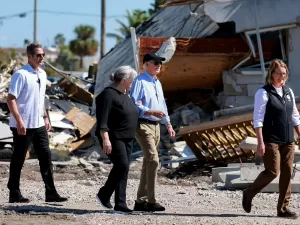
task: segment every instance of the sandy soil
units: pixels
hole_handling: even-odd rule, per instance
[[[241,190],[233,191],[223,189],[223,184],[214,184],[210,182],[210,178],[206,176],[199,176],[182,179],[169,179],[164,176],[168,171],[161,169],[157,188],[158,198],[159,202],[166,206],[166,211],[158,213],[134,213],[131,215],[125,215],[117,214],[112,211],[106,211],[95,201],[95,195],[100,187],[106,180],[107,173],[102,169],[109,171],[111,165],[104,165],[97,167],[90,171],[78,166],[73,166],[55,167],[55,177],[57,188],[61,195],[69,197],[69,202],[61,204],[48,204],[44,202],[44,189],[39,172],[39,167],[36,165],[25,165],[22,173],[21,188],[23,195],[31,199],[30,204],[8,204],[8,191],[6,187],[8,174],[8,165],[0,165],[0,225],[14,225],[25,224],[29,225],[58,224],[64,225],[71,224],[78,225],[87,224],[91,225],[118,224],[200,224],[210,225],[239,224],[300,224],[300,219],[294,220],[276,218],[276,206],[278,194],[274,193],[270,194],[259,194],[253,201],[254,206],[250,214],[245,213],[241,207]],[[132,165],[128,187],[128,207],[133,207],[138,185],[138,180],[140,167],[140,163],[136,162]],[[291,209],[299,213],[300,206],[300,194],[292,194]]]

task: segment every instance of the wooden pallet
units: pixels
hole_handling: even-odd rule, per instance
[[[193,152],[198,159],[206,161],[229,161],[235,159],[248,158],[254,156],[254,151],[250,150],[243,149],[238,147],[240,142],[244,140],[247,137],[256,137],[255,130],[253,126],[253,113],[247,113],[247,114],[235,116],[219,119],[214,121],[206,122],[196,125],[189,126],[181,128],[178,135],[181,135]],[[300,108],[300,104],[297,104],[298,111]]]

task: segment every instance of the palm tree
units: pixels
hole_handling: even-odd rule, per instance
[[[63,34],[61,33],[60,33],[56,35],[54,39],[55,46],[58,47],[64,46],[66,38],[65,40],[65,38]]]
[[[164,4],[168,1],[166,0],[155,0],[155,2],[150,5],[154,8],[148,10],[150,16],[157,12],[159,10],[159,6]]]
[[[30,44],[30,40],[26,39],[24,39],[24,45],[26,48],[28,44],[29,45]]]
[[[126,37],[130,36],[130,27],[136,27],[143,22],[148,19],[148,15],[146,11],[138,10],[139,9],[135,10],[131,14],[130,11],[126,10],[126,17],[128,25],[127,25],[123,22],[119,20],[116,20],[116,21],[120,26],[120,28],[116,29],[117,33],[107,33],[107,37],[115,38],[117,42],[118,43],[125,39]]]
[[[75,28],[74,32],[76,33],[77,37],[77,39],[73,40],[70,41],[69,47],[71,51],[71,52],[80,57],[80,68],[83,68],[83,57],[86,56],[91,56],[96,54],[98,47],[98,42],[94,39],[95,35],[95,28],[91,26],[87,25],[80,25]]]

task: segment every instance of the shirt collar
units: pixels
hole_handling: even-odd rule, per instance
[[[153,82],[157,81],[157,77],[154,77],[147,72],[145,71],[144,73],[148,79],[149,78],[151,81],[155,81]]]
[[[123,94],[120,90],[115,87],[111,86],[110,86],[106,88],[109,88],[114,89],[116,91],[120,94]]]
[[[39,73],[40,72],[40,68],[38,68],[38,71],[35,71],[28,62],[24,67],[30,72],[35,73]]]

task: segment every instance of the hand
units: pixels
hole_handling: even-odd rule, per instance
[[[262,143],[258,143],[257,150],[256,154],[259,156],[262,156],[260,157],[264,156],[265,150],[265,145],[262,141]]]
[[[26,128],[23,121],[19,121],[21,122],[17,122],[17,133],[20,135],[26,135]]]
[[[104,141],[103,139],[103,152],[108,155],[109,154],[111,154],[112,150],[112,148],[111,143],[109,139],[105,139]]]
[[[168,129],[169,136],[171,139],[175,138],[176,133],[175,132],[173,129],[173,128],[170,124],[167,129]]]
[[[154,116],[160,119],[164,118],[166,116],[164,112],[157,110],[152,110],[152,112],[153,116]]]
[[[48,118],[44,118],[45,126],[48,133],[51,129],[51,125]]]

